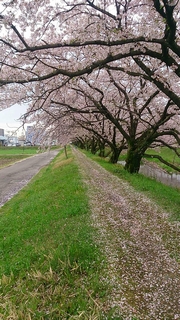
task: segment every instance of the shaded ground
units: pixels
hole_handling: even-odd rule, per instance
[[[97,164],[89,159],[77,150],[73,151],[86,184],[88,188],[88,194],[91,207],[93,223],[98,229],[98,236],[97,241],[106,255],[108,263],[107,277],[102,280],[109,283],[112,287],[112,291],[106,306],[107,308],[116,310],[118,320],[123,313],[124,319],[131,319],[131,315],[135,319],[150,320],[165,320],[180,319],[180,272],[179,265],[176,259],[179,252],[180,229],[178,223],[170,223],[168,220],[168,214],[141,193],[136,191],[126,182],[112,175]]]

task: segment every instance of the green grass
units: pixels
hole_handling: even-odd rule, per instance
[[[91,221],[86,188],[82,182],[80,173],[69,149],[67,160],[64,155],[62,150],[49,166],[44,168],[33,180],[12,199],[0,209],[0,319],[27,320],[33,319],[40,320],[78,319],[87,320],[123,320],[122,316],[116,316],[116,310],[108,310],[106,304],[107,299],[111,290],[105,282],[107,267],[105,258],[95,242],[97,230],[91,226]],[[132,175],[127,172],[119,165],[113,165],[101,158],[90,154],[86,152],[87,155],[96,161],[106,169],[121,178],[126,180],[138,190],[144,193],[172,213],[172,219],[180,219],[180,191],[162,184],[152,179],[136,174]]]
[[[28,155],[36,154],[36,153],[38,149],[38,147],[0,147],[0,155],[17,155],[30,154]]]
[[[126,171],[121,165],[117,164],[111,164],[106,160],[95,155],[95,156],[89,153],[84,151],[88,157],[96,161],[107,170],[121,178],[128,181],[136,190],[145,193],[149,197],[156,203],[160,205],[165,210],[171,213],[171,219],[174,220],[180,221],[180,189],[174,188],[163,184],[159,182],[154,179],[147,177],[141,174],[131,174]]]
[[[101,274],[105,260],[93,240],[96,230],[90,225],[90,214],[86,194],[86,188],[82,183],[79,171],[71,156],[66,160],[62,152],[50,165],[42,170],[23,190],[0,209],[0,283],[1,287],[0,314],[1,319],[44,319],[102,319],[104,297],[109,293],[101,279]],[[113,319],[112,316],[106,319]]]

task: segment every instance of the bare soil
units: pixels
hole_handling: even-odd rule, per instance
[[[177,256],[179,252],[180,234],[179,223],[175,223],[169,221],[169,214],[155,204],[142,193],[138,192],[134,189],[126,182],[113,175],[105,170],[76,149],[73,150],[74,154],[88,191],[88,195],[92,214],[92,223],[98,229],[96,241],[105,255],[107,260],[107,269],[103,271],[102,281],[105,281],[111,288],[111,293],[105,307],[110,310],[115,309],[117,317],[112,319],[119,319],[122,314],[124,319],[165,320],[180,319],[180,271]]]

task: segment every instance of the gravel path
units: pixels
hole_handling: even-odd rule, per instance
[[[180,319],[180,271],[178,263],[173,257],[177,254],[180,237],[180,229],[178,223],[172,223],[168,222],[168,213],[166,213],[140,192],[136,192],[128,183],[114,176],[92,161],[76,149],[73,150],[74,154],[85,182],[88,188],[88,193],[92,214],[93,224],[99,229],[97,241],[105,254],[107,258],[108,264],[107,276],[104,280],[112,286],[112,291],[106,306],[110,309],[116,308],[117,318],[123,314],[124,319],[132,319],[133,316],[143,320],[165,320]]]

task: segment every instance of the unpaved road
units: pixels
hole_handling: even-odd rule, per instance
[[[45,166],[58,154],[59,150],[51,150],[46,152],[45,152],[22,160],[14,164],[4,168],[0,169],[0,207],[6,202],[14,196],[19,190],[25,186],[34,175],[38,173],[41,168]]]
[[[112,319],[120,319],[123,314],[123,319],[158,320],[180,320],[180,271],[178,262],[175,258],[179,252],[180,234],[179,223],[170,223],[168,219],[169,215],[156,205],[142,193],[135,191],[128,183],[109,173],[97,164],[89,159],[76,149],[73,151],[83,177],[88,189],[88,195],[91,207],[93,225],[98,228],[97,239],[95,239],[100,246],[107,259],[107,270],[103,270],[103,277],[102,281],[106,281],[112,288],[110,296],[105,308],[111,309],[116,308],[116,317]]]

